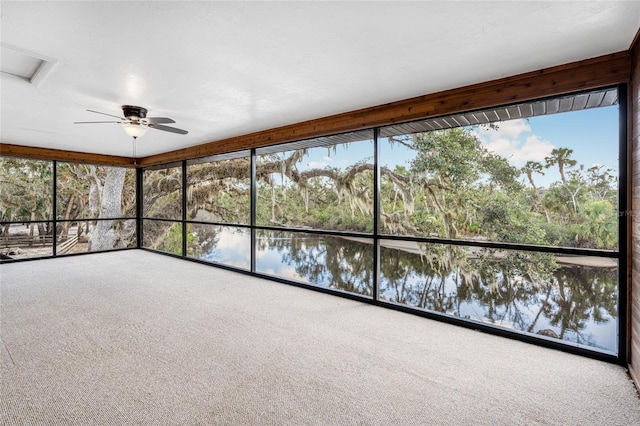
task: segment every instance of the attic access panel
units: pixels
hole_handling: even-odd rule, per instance
[[[21,79],[33,85],[37,86],[51,70],[57,61],[54,59],[39,54],[15,47],[0,43],[0,56],[2,60],[0,64],[0,70],[3,75],[9,76]]]

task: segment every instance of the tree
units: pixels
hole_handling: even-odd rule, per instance
[[[566,180],[564,172],[566,167],[572,167],[576,165],[577,161],[570,158],[573,150],[569,148],[556,148],[551,151],[551,155],[545,158],[546,163],[545,167],[548,168],[557,164],[560,175],[562,183],[566,185]]]
[[[481,223],[482,228],[486,235],[493,241],[529,244],[545,244],[545,232],[539,225],[540,221],[534,212],[533,212],[524,205],[520,204],[517,199],[511,198],[502,193],[499,193],[494,196],[489,198],[483,203],[482,208],[483,213]]]
[[[97,221],[95,228],[92,230],[89,250],[93,251],[108,250],[117,247],[119,236],[114,228],[115,218],[121,217],[122,192],[124,185],[126,169],[114,167],[110,167],[107,171],[105,179],[100,191],[100,198],[99,219],[105,219]]]
[[[436,212],[438,221],[441,225],[441,236],[448,238],[456,238],[460,232],[468,232],[467,228],[475,221],[474,212],[481,204],[483,199],[489,196],[495,191],[503,191],[511,193],[519,190],[521,186],[517,181],[520,171],[508,164],[507,160],[488,151],[471,131],[461,128],[450,129],[419,134],[415,137],[413,147],[417,153],[411,164],[411,183],[425,189],[424,196],[420,198],[426,205],[426,209]]]
[[[543,169],[543,165],[541,163],[534,161],[527,161],[525,165],[522,167],[521,171],[525,173],[534,191],[538,190],[533,179],[533,173],[538,173],[536,174],[544,175]]]
[[[587,169],[586,176],[587,182],[589,186],[589,191],[594,199],[600,201],[607,199],[615,203],[617,199],[616,185],[617,181],[611,169],[601,165],[594,165]]]
[[[34,237],[36,225],[38,229],[38,235],[43,236],[52,234],[53,230],[49,225],[53,215],[52,201],[53,187],[53,172],[52,161],[22,159],[7,157],[0,157],[0,182],[2,186],[0,193],[0,218],[5,222],[18,221],[31,221],[29,228],[29,235]],[[3,232],[8,232],[8,226],[3,229]],[[44,222],[33,223],[40,220]]]
[[[546,312],[551,324],[560,328],[559,338],[564,339],[568,331],[576,334],[577,343],[589,343],[582,334],[582,330],[586,327],[588,320],[597,323],[604,323],[608,321],[606,314],[617,317],[617,283],[615,269],[583,267],[567,267],[559,269],[554,272],[555,289],[552,293],[551,303]]]
[[[88,247],[89,251],[107,250],[130,245],[135,236],[135,226],[126,224],[119,219],[123,217],[134,217],[136,213],[135,184],[135,174],[132,169],[86,164],[59,162],[57,172],[57,217],[63,220],[58,223],[57,235],[60,242],[69,235],[71,225],[77,222],[78,230],[76,235],[80,238],[85,231],[88,238]]]

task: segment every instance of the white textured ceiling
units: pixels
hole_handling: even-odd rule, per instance
[[[132,157],[132,140],[115,124],[76,125],[72,122],[110,119],[87,112],[87,108],[121,116],[120,105],[131,104],[146,107],[150,116],[169,116],[190,133],[185,136],[151,130],[137,142],[137,157],[141,157],[270,128],[503,77],[628,49],[640,25],[640,1],[562,2],[502,1],[446,2],[167,2],[163,1],[125,2],[1,2],[1,43],[57,59],[57,63],[37,87],[12,76],[1,75],[0,141],[6,143]]]

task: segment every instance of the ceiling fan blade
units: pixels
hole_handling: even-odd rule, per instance
[[[144,119],[150,123],[155,124],[159,124],[176,123],[173,119],[165,117],[148,117]]]
[[[123,123],[119,121],[84,121],[82,122],[75,122],[72,124],[88,124],[105,123]]]
[[[149,127],[155,129],[184,135],[188,133],[188,131],[172,127],[161,125],[151,123],[150,122]]]
[[[185,135],[190,132],[185,131],[187,130],[178,129],[174,127],[164,126],[160,124],[157,124],[149,123],[149,127],[153,129],[162,130],[166,132],[177,133],[180,135]]]
[[[114,117],[119,119],[124,120],[124,118],[119,116],[117,116],[110,114],[105,113],[93,110],[87,109],[87,111],[95,113],[109,116]]]

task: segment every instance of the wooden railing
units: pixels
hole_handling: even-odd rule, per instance
[[[0,248],[16,248],[39,247],[51,246],[53,242],[53,238],[51,235],[39,236],[9,235],[9,236],[0,236]],[[68,238],[63,241],[59,241],[56,250],[57,254],[65,254],[70,252],[78,243],[78,235]]]
[[[21,235],[11,235],[7,236],[0,236],[0,248],[19,247],[28,247],[43,246],[52,245],[53,241],[53,236],[51,235],[29,236]]]
[[[56,253],[59,255],[66,254],[68,253],[77,245],[78,241],[78,236],[76,235],[74,236],[69,238],[63,242],[61,243],[59,242],[56,248]]]

